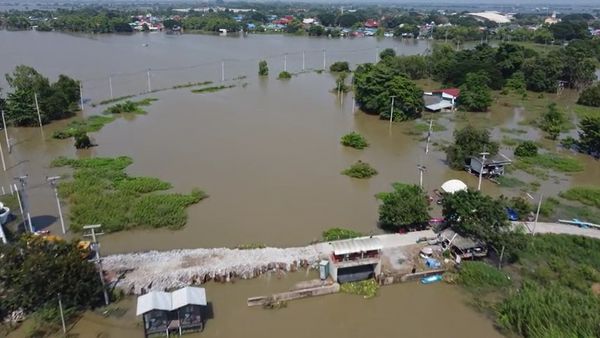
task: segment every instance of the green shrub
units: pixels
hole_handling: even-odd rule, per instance
[[[74,136],[82,132],[86,133],[99,131],[103,126],[115,120],[115,118],[111,116],[93,115],[84,120],[75,120],[70,122],[65,128],[58,130],[53,133],[52,137],[58,139],[66,139]]]
[[[586,205],[592,206],[600,208],[600,188],[594,187],[573,187],[560,193],[560,197],[564,198],[569,200],[578,201]]]
[[[80,149],[86,149],[92,147],[92,145],[91,141],[89,137],[85,132],[81,131],[74,135],[75,142],[74,144],[75,148]]]
[[[330,65],[330,71],[333,72],[349,72],[350,70],[349,63],[345,61],[337,61]]]
[[[341,172],[343,174],[351,177],[360,179],[369,178],[379,173],[367,163],[359,160],[348,168]]]
[[[327,242],[332,241],[346,239],[354,238],[363,236],[363,234],[359,232],[353,230],[341,228],[330,228],[322,233],[323,240]]]
[[[358,133],[354,132],[352,132],[341,137],[341,144],[345,146],[350,147],[357,149],[363,149],[369,146],[368,142],[366,140],[363,136]]]
[[[356,282],[346,283],[341,284],[340,289],[341,292],[350,294],[359,295],[363,296],[366,299],[376,296],[379,286],[379,284],[373,278],[368,280],[360,281]]]
[[[292,76],[291,73],[290,73],[286,71],[279,72],[278,79],[283,80],[291,79]]]
[[[544,216],[545,217],[549,217],[555,212],[556,208],[560,205],[560,201],[557,199],[553,197],[550,197],[543,199],[542,203],[540,207],[540,215]]]
[[[538,147],[536,143],[532,141],[524,141],[518,145],[514,152],[515,156],[523,157],[527,157],[536,156],[538,152]]]
[[[517,162],[522,162],[528,165],[535,166],[548,169],[552,169],[561,172],[578,172],[583,171],[584,167],[578,160],[572,157],[559,155],[557,154],[547,153],[545,154],[539,154],[536,156],[524,157],[520,157]]]

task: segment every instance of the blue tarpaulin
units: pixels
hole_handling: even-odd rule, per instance
[[[441,264],[438,260],[431,258],[427,258],[426,261],[426,266],[433,269],[434,268],[438,268],[442,265]]]

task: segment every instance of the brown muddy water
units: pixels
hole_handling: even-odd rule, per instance
[[[207,296],[214,317],[208,320],[204,332],[184,337],[288,337],[293,338],[316,337],[347,337],[351,338],[374,337],[429,337],[442,336],[452,338],[485,338],[501,337],[489,320],[468,305],[468,297],[456,287],[441,284],[423,285],[416,283],[400,284],[381,288],[377,296],[371,299],[364,299],[360,296],[339,294],[289,302],[286,308],[275,310],[267,310],[260,308],[247,308],[246,298],[285,290],[298,281],[316,277],[299,272],[280,278],[265,276],[252,280],[238,282],[234,285],[210,283],[206,285]],[[113,338],[142,336],[141,320],[135,316],[135,299],[129,298],[116,305],[128,311],[119,318],[111,317],[106,318],[100,314],[88,313],[69,331],[81,338]],[[9,337],[22,337],[24,330],[19,330]]]
[[[335,76],[307,71],[285,82],[274,79],[284,66],[284,53],[288,53],[286,69],[294,73],[302,71],[302,50],[306,69],[322,68],[324,47],[327,65],[336,60],[348,60],[352,63],[373,62],[378,49],[390,47],[404,54],[423,53],[429,48],[427,42],[366,39],[333,40],[278,36],[223,37],[196,35],[172,36],[153,34],[87,36],[50,33],[0,31],[0,50],[0,73],[10,72],[18,64],[29,64],[53,78],[62,72],[83,80],[86,107],[83,115],[100,114],[102,107],[92,107],[90,103],[109,98],[109,75],[115,97],[145,92],[149,67],[152,89],[167,88],[184,82],[221,81],[221,60],[225,59],[225,81],[237,87],[210,94],[192,94],[189,89],[165,90],[148,95],[160,99],[147,109],[148,114],[117,120],[91,135],[99,146],[87,151],[75,151],[71,140],[53,140],[51,133],[69,122],[61,121],[39,128],[8,128],[15,147],[7,157],[9,171],[1,175],[0,184],[6,188],[15,176],[29,174],[27,193],[34,224],[60,234],[53,192],[45,181],[46,176],[66,173],[49,167],[50,161],[58,156],[131,156],[135,163],[127,170],[134,175],[155,176],[174,184],[173,191],[186,192],[196,186],[209,193],[211,197],[188,209],[188,225],[178,231],[140,229],[102,236],[103,253],[159,249],[231,246],[256,242],[274,246],[304,245],[319,237],[323,230],[333,227],[347,227],[367,233],[378,233],[376,193],[389,190],[392,181],[418,183],[418,163],[428,166],[423,183],[430,192],[448,179],[457,178],[476,188],[477,178],[464,172],[450,171],[444,163],[445,155],[434,146],[426,157],[422,140],[409,134],[416,123],[389,123],[353,110],[351,93],[339,100],[330,90],[335,86]],[[498,337],[489,321],[464,304],[464,296],[455,288],[441,284],[426,286],[406,284],[383,288],[377,298],[368,300],[343,294],[299,301],[278,312],[246,308],[246,298],[285,290],[294,282],[309,277],[294,273],[283,280],[265,277],[232,285],[207,284],[215,315],[202,336],[216,337],[263,336],[430,337],[438,334],[447,337]],[[129,312],[121,319],[106,319],[89,313],[72,330],[82,337],[95,337],[104,331],[111,337],[140,336],[141,330],[134,315],[134,300],[124,301]],[[599,184],[600,171],[594,162],[584,157],[587,172],[542,183],[541,191],[555,194],[571,184]],[[516,127],[525,113],[509,110],[473,116],[457,122]],[[353,180],[339,173],[358,159],[372,164],[380,174],[368,180]],[[340,136],[354,129],[364,135],[372,146],[360,152],[339,145]],[[433,135],[434,143],[450,139],[455,123],[452,115],[444,115],[437,120],[448,129]],[[268,79],[259,79],[256,74],[259,59],[267,59],[272,74]],[[483,191],[496,195],[506,193],[490,182],[484,182]],[[530,137],[541,137],[532,131]]]

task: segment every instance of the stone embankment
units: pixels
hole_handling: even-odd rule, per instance
[[[170,289],[188,285],[201,284],[211,280],[219,282],[227,282],[234,279],[247,279],[256,277],[269,271],[294,271],[300,268],[307,268],[315,265],[323,255],[318,245],[285,249],[275,248],[247,249],[248,250],[223,248],[205,249],[175,250],[162,252],[154,251],[106,256],[103,260],[103,270],[107,272],[107,279],[112,282],[117,282],[117,287],[127,292],[139,294],[149,290],[159,290]]]

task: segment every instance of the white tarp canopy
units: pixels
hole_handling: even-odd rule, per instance
[[[333,248],[334,255],[342,255],[378,250],[382,250],[382,244],[378,238],[363,237],[365,238],[360,238],[350,239],[346,240],[334,241],[330,243]]]
[[[205,289],[196,287],[186,287],[172,292],[152,291],[146,294],[139,296],[137,300],[137,304],[136,315],[141,315],[150,311],[155,310],[172,311],[187,305],[207,305]]]
[[[442,191],[448,193],[452,194],[459,191],[467,190],[467,185],[463,182],[459,180],[455,179],[454,179],[447,181],[441,185],[441,187]]]

